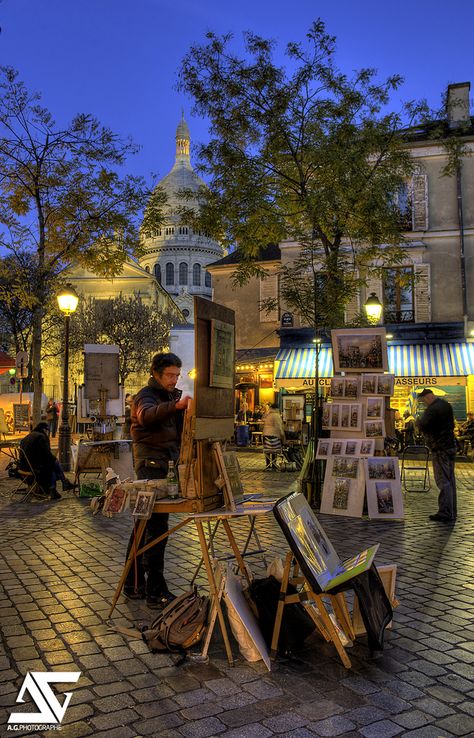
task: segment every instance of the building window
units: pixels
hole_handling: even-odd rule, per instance
[[[406,182],[399,187],[395,198],[395,202],[399,212],[399,224],[402,229],[408,231],[412,230],[412,191],[411,182]]]
[[[179,285],[184,286],[188,285],[188,267],[187,263],[183,262],[182,261],[179,265]]]
[[[404,267],[388,268],[383,269],[382,283],[383,289],[384,323],[411,323],[415,321],[414,306],[414,273],[412,265]]]
[[[201,286],[201,266],[199,263],[195,263],[193,267],[193,286]]]
[[[205,274],[205,285],[207,288],[211,288],[212,286],[212,282],[211,275],[210,273],[206,271]]]
[[[161,267],[157,262],[154,267],[154,273],[156,278],[159,283],[160,284],[161,284],[162,278],[161,271]]]
[[[165,235],[174,235],[175,229],[174,227],[166,227],[165,230]]]
[[[171,263],[167,263],[166,266],[166,284],[167,286],[172,285],[174,285],[174,265]]]
[[[185,318],[188,318],[190,315],[190,311],[186,308],[182,310],[182,313]]]
[[[184,235],[188,235],[188,227],[182,226],[184,227],[179,227],[179,234]]]
[[[145,266],[145,271],[149,273],[150,273],[150,266],[148,265]]]

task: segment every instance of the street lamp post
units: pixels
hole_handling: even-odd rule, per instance
[[[59,428],[58,443],[58,451],[59,461],[64,471],[70,471],[70,458],[71,430],[69,422],[68,395],[69,397],[68,383],[69,361],[69,333],[70,315],[76,310],[78,302],[78,295],[69,284],[58,293],[57,298],[59,308],[65,316],[65,339],[64,362],[63,389],[62,401],[61,424]]]
[[[370,296],[369,296],[364,305],[364,308],[369,322],[375,325],[378,323],[381,317],[383,307],[375,292],[371,292]]]

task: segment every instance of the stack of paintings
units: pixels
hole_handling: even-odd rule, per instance
[[[345,373],[331,378],[330,398],[323,406],[322,427],[331,431],[331,438],[319,439],[316,457],[327,460],[321,506],[321,513],[361,517],[364,509],[365,494],[367,490],[367,509],[370,518],[390,519],[403,517],[403,509],[398,462],[396,458],[379,457],[375,455],[382,448],[385,435],[385,414],[386,404],[394,389],[394,376],[386,373],[388,368],[388,360],[385,330],[381,328],[337,330],[332,331],[334,371]]]

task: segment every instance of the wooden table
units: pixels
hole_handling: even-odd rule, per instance
[[[145,530],[147,519],[140,520],[137,528],[136,543],[136,548],[132,547],[116,589],[108,615],[109,619],[114,611],[128,573],[136,557],[148,550],[186,525],[194,524],[196,528],[208,582],[211,603],[208,629],[202,655],[206,655],[215,622],[218,618],[228,659],[230,666],[234,663],[231,647],[221,604],[222,586],[216,579],[210,556],[212,542],[209,535],[206,539],[204,523],[214,523],[223,525],[231,550],[242,574],[250,583],[250,577],[244,559],[245,552],[240,551],[230,525],[230,521],[237,518],[247,517],[251,521],[256,517],[271,512],[273,508],[273,502],[245,502],[238,505],[235,511],[228,510],[223,508],[205,512],[185,513],[186,517],[176,525],[171,528],[165,533],[144,546],[139,547]],[[181,512],[178,505],[174,505],[174,510],[170,510],[173,506],[172,502],[164,500],[155,502],[154,513],[163,513],[173,511],[177,513]]]

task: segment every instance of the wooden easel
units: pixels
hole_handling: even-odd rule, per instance
[[[354,640],[355,636],[351,619],[343,593],[333,595],[315,593],[303,575],[299,573],[299,567],[297,563],[293,563],[293,554],[290,550],[286,556],[272,640],[271,647],[271,659],[276,658],[282,620],[285,605],[293,603],[301,603],[315,624],[324,639],[334,644],[343,664],[347,669],[351,668],[351,663],[339,634],[329,614],[325,600],[329,600],[339,624],[348,640]],[[289,583],[295,586],[303,584],[303,591],[293,594],[288,594],[288,587]]]
[[[259,508],[255,505],[241,506],[235,511],[220,510],[192,514],[188,516],[166,532],[144,546],[140,546],[146,525],[147,519],[140,520],[137,527],[135,545],[131,549],[115,592],[108,616],[110,618],[114,610],[129,571],[136,557],[142,554],[181,528],[192,523],[196,526],[202,557],[206,572],[211,602],[210,619],[210,624],[204,647],[208,647],[216,620],[218,620],[223,638],[229,664],[233,665],[234,661],[226,624],[221,604],[222,592],[221,582],[216,577],[210,554],[210,544],[206,538],[204,527],[204,523],[211,521],[222,523],[231,549],[240,571],[245,578],[250,582],[250,576],[239,548],[232,531],[229,520],[243,516],[252,517],[259,514],[265,514],[272,510],[272,505],[263,506]],[[165,502],[156,501],[153,512],[169,512],[170,504]]]

